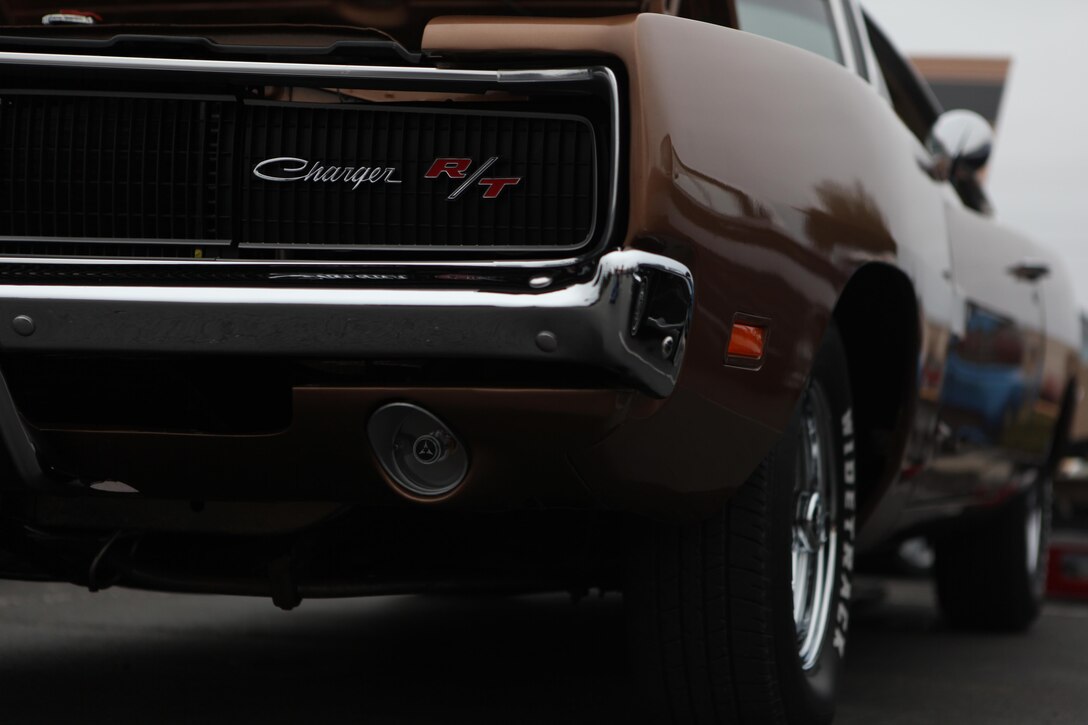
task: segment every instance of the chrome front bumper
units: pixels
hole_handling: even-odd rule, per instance
[[[604,254],[590,279],[553,290],[512,292],[389,288],[345,289],[0,285],[0,345],[4,352],[53,352],[119,354],[249,354],[366,359],[496,359],[577,363],[612,371],[622,381],[659,398],[671,394],[680,366],[692,308],[693,284],[688,268],[671,259],[633,249]]]

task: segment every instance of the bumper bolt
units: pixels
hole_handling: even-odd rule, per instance
[[[35,332],[36,326],[33,320],[29,316],[23,315],[19,315],[12,319],[12,326],[15,332],[22,336],[30,336]]]
[[[663,357],[667,359],[671,357],[676,347],[675,338],[671,335],[664,337],[661,343],[661,352]]]
[[[558,340],[556,335],[549,331],[540,331],[535,338],[536,344],[541,351],[548,353],[554,352],[558,347]]]

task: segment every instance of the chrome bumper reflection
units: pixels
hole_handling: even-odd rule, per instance
[[[21,351],[88,353],[229,354],[385,359],[396,358],[465,358],[558,361],[602,367],[647,393],[661,397],[671,394],[679,370],[692,308],[693,286],[689,269],[670,258],[627,249],[604,254],[590,280],[550,291],[514,293],[483,291],[411,289],[314,289],[0,285],[0,344],[6,352]]]

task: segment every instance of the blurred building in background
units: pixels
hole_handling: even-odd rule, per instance
[[[975,111],[986,118],[993,126],[997,127],[1011,61],[1008,57],[954,57],[916,56],[911,59],[914,65],[931,86],[945,110],[964,108]]]

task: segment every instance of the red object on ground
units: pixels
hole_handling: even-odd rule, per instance
[[[1088,542],[1083,539],[1075,540],[1063,540],[1059,538],[1051,542],[1048,570],[1047,590],[1050,596],[1088,599]]]

